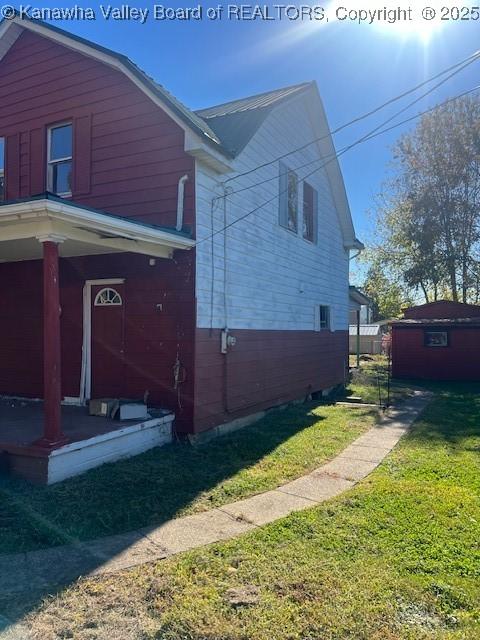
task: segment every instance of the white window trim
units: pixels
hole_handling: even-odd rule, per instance
[[[53,166],[68,161],[72,162],[72,169],[73,167],[73,121],[64,121],[66,122],[57,123],[49,126],[47,130],[47,191],[54,193],[53,188]],[[65,126],[71,126],[72,130],[72,155],[52,160],[51,157],[51,148],[52,130]],[[69,191],[54,194],[60,197],[70,197],[73,193]]]
[[[314,308],[314,332],[332,331],[332,320],[331,305],[327,304],[316,304]],[[321,308],[323,307],[328,309],[328,322],[327,326],[323,327],[321,325]]]

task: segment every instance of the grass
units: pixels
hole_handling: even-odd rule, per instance
[[[374,473],[342,497],[279,521],[234,540],[194,551],[170,560],[144,566],[109,577],[86,579],[48,600],[26,619],[36,639],[53,640],[58,638],[144,640],[468,640],[480,638],[480,423],[480,386],[437,385],[437,395],[412,431]],[[249,595],[249,604],[239,605],[243,593]]]
[[[353,409],[309,403],[273,412],[256,424],[198,447],[176,444],[153,450],[134,458],[102,466],[83,475],[50,487],[35,487],[23,482],[3,480],[0,485],[0,553],[17,552],[85,540],[159,524],[171,518],[207,509],[267,490],[300,476],[333,457],[375,422],[375,413],[365,408]]]
[[[412,383],[411,381],[393,380],[388,381],[389,376],[388,371],[388,362],[385,356],[377,355],[372,356],[361,356],[360,369],[352,368],[352,380],[346,389],[346,399],[350,396],[357,396],[361,397],[363,402],[384,405],[388,404],[388,398],[390,398],[390,404],[394,404],[400,401],[410,394],[412,390],[412,386],[418,386],[418,382]],[[352,363],[352,356],[350,356],[350,363],[352,367],[356,367],[356,357]],[[390,395],[388,395],[388,389],[390,385]]]

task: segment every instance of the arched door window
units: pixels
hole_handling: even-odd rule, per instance
[[[103,289],[98,292],[95,298],[94,305],[97,306],[122,306],[122,299],[119,293],[114,289],[108,287]]]

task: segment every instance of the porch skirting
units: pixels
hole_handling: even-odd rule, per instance
[[[83,440],[76,441],[51,450],[33,446],[29,447],[20,447],[10,446],[7,451],[9,472],[13,475],[19,476],[38,484],[53,484],[103,464],[142,453],[152,448],[172,442],[174,414],[167,415],[124,427]]]

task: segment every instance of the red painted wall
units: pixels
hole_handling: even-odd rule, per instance
[[[185,225],[192,225],[194,213],[194,160],[184,152],[184,133],[178,125],[119,71],[26,30],[18,39],[0,63],[0,136],[7,137],[7,197],[11,199],[45,192],[46,127],[70,119],[74,126],[74,174],[73,199],[91,207],[161,225],[171,226],[175,224],[178,179],[187,172],[190,176],[185,192]]]
[[[176,410],[179,431],[190,428],[193,408],[193,347],[192,266],[193,254],[177,253],[174,260],[158,260],[155,266],[149,266],[147,256],[128,254],[61,259],[60,272],[62,356],[62,395],[78,397],[81,366],[83,301],[82,292],[85,279],[125,277],[125,348],[124,389],[128,397],[141,399],[148,389],[151,404]],[[42,261],[25,262],[0,264],[0,348],[1,356],[0,379],[0,394],[39,397],[43,397],[42,292]],[[173,370],[177,352],[186,372],[186,380],[179,390],[182,409],[178,407],[177,391],[173,387]]]
[[[480,326],[475,327],[441,326],[410,326],[393,324],[392,329],[392,373],[394,378],[417,378],[435,380],[480,380]],[[424,330],[449,330],[449,347],[424,347]]]
[[[228,355],[220,354],[221,330],[196,329],[195,431],[202,431],[224,422],[293,400],[304,398],[310,393],[344,383],[348,354],[348,331],[329,332],[242,330],[231,329],[231,334],[237,338],[236,345],[230,349]]]
[[[33,196],[45,191],[47,126],[64,121],[72,121],[74,129],[73,170],[73,200],[87,206],[154,224],[174,227],[176,220],[178,178],[186,174],[184,221],[186,226],[194,226],[194,160],[184,152],[184,132],[178,125],[119,71],[25,30],[0,63],[0,135],[7,139],[6,179],[8,199]],[[179,430],[190,428],[192,415],[195,309],[194,256],[192,252],[176,252],[174,260],[157,260],[156,267],[149,267],[147,256],[124,254],[61,260],[62,348],[62,383],[64,395],[78,396],[81,360],[82,328],[82,287],[85,279],[126,277],[126,394],[139,399],[149,389],[151,402],[175,410]],[[0,393],[42,397],[42,279],[41,262],[0,264],[0,291],[2,302],[0,309]],[[180,391],[181,409],[178,405],[178,392],[173,389],[173,367],[178,349],[187,378]],[[154,305],[162,303],[163,311],[159,312]]]

